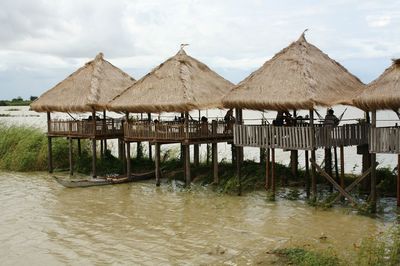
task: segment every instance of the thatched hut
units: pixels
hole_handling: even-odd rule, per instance
[[[104,59],[102,53],[99,53],[94,60],[88,62],[82,67],[70,75],[51,89],[47,91],[31,104],[31,109],[38,112],[47,112],[48,124],[49,156],[49,171],[52,172],[51,137],[65,137],[69,138],[71,147],[72,138],[78,139],[78,148],[80,151],[80,138],[86,138],[92,139],[93,153],[93,176],[96,177],[96,139],[100,139],[103,153],[107,146],[106,139],[119,138],[123,137],[122,121],[115,119],[106,119],[106,104],[117,95],[135,82],[135,80],[127,74]],[[75,119],[63,120],[51,120],[50,112],[81,113],[90,112],[91,116],[87,119],[79,120]],[[103,118],[101,119],[96,115],[96,111],[103,111]],[[71,149],[70,154],[71,174],[73,174],[72,167]]]
[[[284,127],[269,125],[260,126],[250,125],[235,125],[234,144],[240,146],[252,146],[267,148],[267,163],[269,159],[269,148],[272,153],[272,160],[274,160],[274,148],[280,148],[292,151],[295,166],[297,170],[297,150],[306,150],[306,159],[308,155],[308,150],[311,150],[311,159],[315,164],[315,149],[319,147],[329,148],[332,146],[357,145],[367,137],[359,135],[360,139],[346,140],[338,127],[333,129],[321,126],[314,127],[314,108],[321,106],[329,107],[339,104],[350,104],[353,97],[363,89],[363,83],[341,65],[319,49],[307,41],[303,32],[298,40],[292,43],[278,53],[261,67],[234,87],[230,93],[223,100],[224,106],[228,108],[234,108],[258,110],[294,111],[293,117],[287,116],[291,120]],[[310,119],[298,121],[295,114],[296,110],[310,110]],[[274,192],[275,180],[269,181],[269,167],[267,167],[266,188],[271,186]],[[316,193],[316,181],[313,168],[312,174],[313,180],[312,185],[314,197]],[[360,129],[355,125],[354,130]],[[300,121],[302,126],[296,125]],[[283,125],[283,122],[275,124]]]
[[[376,127],[377,114],[376,113],[377,110],[394,110],[400,119],[399,108],[400,110],[400,59],[395,59],[390,67],[385,70],[377,79],[368,84],[366,89],[357,96],[354,100],[354,105],[366,111],[372,111],[372,126],[369,133],[369,149],[371,156],[372,165],[375,165],[376,157],[376,153],[381,153],[398,154],[398,169],[400,169],[400,129],[397,124],[393,127]],[[398,171],[397,184],[397,205],[400,206],[400,171]],[[375,176],[375,167],[372,175]],[[377,198],[375,194],[374,199]]]
[[[269,60],[261,67],[234,87],[231,92],[227,95],[223,101],[225,106],[229,108],[237,108],[257,110],[308,110],[316,108],[318,106],[325,106],[329,107],[339,104],[348,104],[354,96],[362,90],[363,86],[362,82],[341,65],[315,46],[306,41],[304,32],[298,40],[294,42],[282,50]]]
[[[125,126],[125,140],[129,150],[129,143],[136,141],[150,141],[156,144],[156,169],[159,168],[160,143],[180,143],[184,144],[185,169],[186,181],[190,183],[189,152],[189,144],[195,144],[198,150],[198,144],[215,142],[215,150],[217,141],[227,141],[232,140],[232,132],[225,131],[226,125],[216,122],[212,125],[206,121],[195,121],[189,118],[189,111],[216,108],[222,108],[222,99],[232,88],[233,84],[222,77],[201,62],[190,56],[181,48],[176,55],[168,59],[142,78],[128,88],[107,105],[108,109],[114,111],[149,113],[176,112],[186,114],[178,121],[161,121],[149,122],[141,121],[137,122],[128,121]]]

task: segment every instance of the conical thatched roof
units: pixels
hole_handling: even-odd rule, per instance
[[[366,89],[360,95],[356,97],[353,104],[362,109],[367,110],[372,110],[387,109],[396,110],[400,109],[400,59],[396,59],[398,60],[393,60],[393,64],[388,68],[384,72],[381,76],[369,84]]]
[[[351,103],[351,99],[364,87],[359,79],[350,73],[341,65],[330,58],[315,46],[307,42],[303,33],[300,38],[278,53],[261,67],[237,85],[233,89],[223,100],[225,107],[261,110],[313,109],[317,106],[332,106],[338,104],[347,104]]]
[[[187,55],[182,48],[177,54],[164,62],[134,84],[108,104],[109,109],[115,111],[144,112],[151,112],[155,113],[166,112],[184,112],[196,109],[218,108],[222,107],[222,99],[234,85],[220,76],[213,71],[204,64],[193,58]]]
[[[35,101],[31,105],[31,109],[40,112],[51,112],[55,111],[62,112],[90,112],[93,110],[103,110],[108,102],[136,81],[127,74],[107,61],[103,59],[103,54],[99,53],[94,60],[87,62],[84,66],[80,68],[54,87],[43,94]]]

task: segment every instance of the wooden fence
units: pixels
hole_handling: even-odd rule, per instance
[[[48,122],[48,135],[52,136],[85,137],[116,137],[123,136],[123,132],[122,121],[118,119],[106,119],[104,120],[52,120]]]
[[[343,145],[344,146],[366,144],[368,140],[368,125],[358,124],[351,124],[338,127],[319,125],[313,127],[307,126],[283,126],[261,125],[234,125],[234,144],[238,146],[246,146],[270,148],[292,149],[299,150],[310,150],[314,148],[339,146]]]
[[[369,147],[371,153],[385,153],[400,154],[400,127],[379,127],[377,128],[371,128],[369,138],[369,143],[370,143]]]
[[[213,123],[203,123],[195,121],[191,121],[187,124],[179,122],[156,122],[158,123],[141,121],[139,122],[129,122],[124,124],[124,136],[126,140],[135,141],[149,141],[172,142],[181,142],[186,140],[193,141],[204,141],[208,140],[213,141],[217,140],[226,141],[232,140],[233,136],[233,131],[232,126],[222,122],[213,121]]]

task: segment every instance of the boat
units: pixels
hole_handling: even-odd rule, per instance
[[[56,181],[63,186],[68,188],[85,187],[98,186],[118,184],[147,180],[155,178],[155,170],[150,172],[133,174],[129,177],[123,175],[117,176],[103,177],[93,178],[73,179],[56,176],[53,176]]]

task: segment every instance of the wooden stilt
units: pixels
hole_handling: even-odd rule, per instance
[[[198,167],[200,162],[199,153],[199,144],[195,144],[193,145],[194,151],[193,150],[194,156],[194,166],[197,167]]]
[[[190,186],[191,180],[190,162],[190,147],[189,145],[185,145],[184,147],[185,157],[184,155],[185,163],[185,172],[186,182],[186,186]]]
[[[123,173],[126,174],[127,174],[127,167],[126,160],[126,156],[125,141],[122,140],[121,143],[121,150],[122,156],[121,160],[122,158]]]
[[[272,196],[275,197],[276,187],[275,167],[275,150],[273,147],[271,150],[271,182]]]
[[[270,157],[270,149],[268,148],[266,149],[265,160],[265,165],[266,169],[265,176],[265,189],[268,190],[270,189]]]
[[[53,166],[52,149],[52,139],[49,135],[48,138],[48,172],[51,173],[53,172]],[[47,119],[48,135],[51,130],[51,116],[50,112],[47,112]]]
[[[324,150],[325,166],[324,168],[326,173],[331,176],[332,176],[332,156],[331,147],[325,147]],[[330,192],[333,192],[333,187],[330,183]]]
[[[218,184],[219,183],[218,166],[218,143],[212,143],[212,152],[213,170],[213,174],[214,184]]]
[[[160,143],[156,142],[158,143],[155,143],[155,168],[156,180],[156,186],[160,186],[161,171],[160,168]]]
[[[100,155],[102,159],[104,157],[104,154],[103,141],[101,138],[100,143]]]
[[[376,202],[377,198],[376,191],[376,168],[377,167],[373,167],[371,173],[371,191],[370,196],[371,212],[374,213],[376,212]],[[376,111],[372,111],[372,120],[371,127],[374,128],[376,127]],[[376,165],[376,155],[377,154],[373,153],[371,155],[371,164],[374,166]]]
[[[241,171],[241,162],[239,158],[240,158],[240,151],[239,147],[236,146],[236,173],[238,178],[239,188],[238,195],[240,196],[242,193],[242,188]]]
[[[131,165],[130,148],[131,144],[130,142],[126,142],[126,161],[127,177],[130,178],[131,176]]]
[[[137,147],[136,158],[138,159],[142,159],[143,157],[143,149],[142,144],[141,142],[137,142]]]
[[[73,154],[72,139],[70,136],[69,141],[69,160],[70,174],[72,177],[73,173]]]
[[[344,165],[344,147],[342,146],[340,146],[340,173],[341,171],[340,178],[340,184],[343,189],[345,187],[344,178],[345,173],[343,172],[345,172]]]
[[[153,157],[152,154],[152,146],[151,142],[148,142],[148,152],[149,158],[151,161]],[[146,114],[148,115],[148,123],[151,123],[151,113]]]
[[[83,155],[82,154],[81,145],[81,141],[79,137],[77,140],[78,155],[79,156]]]
[[[97,177],[96,164],[96,156],[97,158],[96,149],[96,140],[94,137],[92,140],[92,177],[95,178]]]
[[[306,196],[308,200],[310,196],[310,179],[309,162],[309,151],[307,150],[305,150],[305,182]]]
[[[337,147],[334,147],[334,153],[335,169],[335,179],[337,183],[341,184],[340,178],[339,177],[338,162]]]
[[[397,206],[400,207],[400,154],[398,154],[398,158],[397,173]]]
[[[298,175],[298,150],[291,150],[290,153],[290,157],[291,173],[293,177],[297,177]],[[285,181],[287,181],[286,179]]]
[[[312,140],[311,143],[312,147],[311,154],[311,161],[316,162],[315,142],[315,137],[314,118],[314,111],[312,110],[310,110],[310,120],[311,132],[312,132],[311,136]],[[317,188],[316,173],[315,164],[311,164],[311,179],[312,195],[312,199],[315,201],[317,198]]]

